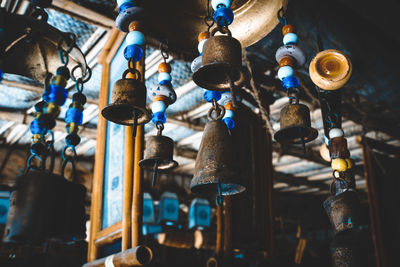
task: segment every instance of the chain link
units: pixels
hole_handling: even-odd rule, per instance
[[[212,101],[212,107],[209,109],[208,114],[208,119],[212,121],[215,120],[219,120],[223,118],[225,114],[225,108],[223,106],[219,105],[215,98]],[[213,115],[212,115],[215,110],[216,116],[215,118],[213,118]]]
[[[277,15],[279,22],[284,25],[287,25],[286,10],[282,7],[280,8],[277,14]]]
[[[167,39],[165,40],[161,42],[160,41],[159,49],[161,52],[161,54],[165,63],[166,63],[166,62],[169,57],[168,48],[169,48],[168,45],[168,41]]]
[[[160,136],[162,135],[162,131],[164,130],[164,124],[161,122],[160,121],[156,122],[156,125],[155,125],[158,131],[157,130],[157,135]]]

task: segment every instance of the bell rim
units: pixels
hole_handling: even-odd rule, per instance
[[[222,184],[229,185],[230,187],[234,186],[239,189],[233,192],[228,190],[222,190],[222,194],[223,196],[240,194],[246,191],[246,187],[243,185],[235,183],[223,183],[209,182],[211,183],[206,183],[195,185],[191,185],[190,188],[191,192],[195,194],[204,195],[214,195],[218,194],[218,184]],[[203,189],[209,193],[204,193],[202,189]],[[193,181],[196,177],[195,177],[191,180]],[[199,187],[203,188],[201,189],[201,191]]]
[[[195,73],[194,71],[192,78],[196,85],[197,85],[208,90],[225,92],[224,91],[230,90],[231,86],[227,83],[220,83],[219,85],[213,86],[210,85],[204,82],[204,84],[201,77],[205,76],[206,75],[202,73],[208,72],[206,68],[212,67],[219,66],[227,67],[236,72],[237,72],[239,78],[235,81],[233,82],[236,87],[240,87],[242,85],[246,82],[247,78],[246,72],[242,66],[236,66],[230,63],[218,62],[216,62],[212,63],[208,63],[199,67]]]
[[[293,140],[284,141],[286,132],[291,131],[297,128],[297,129],[301,128],[304,134],[303,140],[305,144],[314,140],[318,137],[318,130],[312,127],[306,126],[292,126],[281,129],[274,134],[274,138],[277,142],[282,143],[302,144],[302,141],[291,141]],[[305,133],[309,132],[308,133],[308,134]]]
[[[139,110],[141,113],[137,121],[137,125],[142,125],[147,123],[151,120],[151,116],[149,111],[145,108],[139,107],[134,107],[133,105],[124,103],[114,103],[106,106],[102,109],[101,113],[103,117],[107,120],[117,124],[129,126],[134,126],[133,119],[130,119],[129,122],[125,122],[120,120],[118,120],[111,118],[109,118],[113,116],[108,115],[111,113],[109,113],[111,109],[116,107],[129,109],[133,114],[133,110]]]
[[[172,159],[167,159],[159,157],[152,157],[154,158],[143,159],[140,161],[139,162],[139,166],[142,168],[146,169],[150,169],[154,167],[156,161],[160,162],[157,168],[159,170],[168,170],[176,168],[179,164],[178,162]]]

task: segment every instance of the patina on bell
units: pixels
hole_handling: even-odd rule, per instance
[[[143,168],[154,168],[156,165],[158,169],[162,170],[166,170],[174,168],[178,166],[177,162],[173,160],[173,156],[174,144],[172,139],[166,136],[159,135],[147,137],[146,142],[146,148],[144,152],[144,159],[139,162],[139,166]]]
[[[275,133],[274,137],[277,142],[282,143],[291,143],[295,144],[306,143],[312,141],[317,138],[318,134],[317,130],[311,127],[310,111],[306,105],[302,104],[290,104],[281,109],[280,122],[280,130]]]
[[[146,108],[146,88],[140,80],[122,77],[123,78],[115,82],[112,93],[111,102],[112,103],[103,108],[102,113],[104,118],[115,123],[129,126],[145,124],[150,121],[151,117],[150,113]],[[127,76],[125,72],[123,76]]]
[[[193,80],[198,86],[209,90],[224,91],[230,90],[233,86],[237,87],[242,85],[246,80],[246,74],[242,65],[242,54],[240,42],[231,36],[228,29],[228,36],[224,35],[214,36],[218,28],[215,28],[212,33],[212,36],[205,42],[202,55],[202,65],[193,75]]]
[[[333,227],[334,233],[337,234],[349,230],[354,229],[358,227],[360,223],[360,217],[359,213],[361,208],[360,207],[360,203],[357,194],[353,190],[349,190],[334,196],[330,197],[324,201],[323,205],[327,213]]]
[[[217,194],[219,190],[218,187],[220,187],[220,195],[234,195],[242,192],[246,189],[240,182],[240,178],[236,169],[236,165],[234,159],[235,153],[233,141],[224,122],[220,120],[215,120],[208,122],[205,128],[195,163],[194,176],[191,182],[191,192],[204,195]]]

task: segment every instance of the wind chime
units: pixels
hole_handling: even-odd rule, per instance
[[[210,3],[215,12],[212,18],[209,12],[205,19],[208,30],[199,34],[198,39],[199,43],[198,48],[200,56],[192,62],[193,80],[198,86],[206,89],[204,93],[204,99],[212,105],[208,113],[209,122],[206,124],[195,164],[194,176],[191,182],[191,188],[192,192],[206,195],[217,194],[217,203],[222,204],[222,195],[233,195],[244,191],[245,187],[240,182],[235,166],[233,139],[229,131],[233,129],[235,125],[234,120],[235,88],[243,84],[247,78],[241,64],[241,43],[233,37],[228,27],[233,22],[234,16],[230,0],[214,0]],[[217,26],[210,32],[214,22]],[[215,35],[219,31],[222,35]]]
[[[349,80],[352,72],[352,65],[348,57],[338,50],[331,49],[320,52],[315,56],[310,65],[309,71],[311,79],[319,89],[320,101],[325,133],[325,140],[329,149],[333,174],[333,180],[331,186],[331,196],[324,203],[324,207],[329,217],[333,227],[335,237],[332,246],[332,253],[334,266],[346,266],[357,263],[357,257],[362,257],[359,250],[355,244],[355,240],[360,239],[357,235],[357,229],[360,224],[360,203],[355,190],[355,182],[353,169],[354,164],[347,146],[347,141],[341,128],[341,94],[339,89]]]
[[[280,130],[275,133],[274,137],[277,142],[284,144],[288,143],[295,144],[302,144],[304,153],[305,151],[305,143],[312,141],[317,138],[318,134],[317,130],[311,127],[310,110],[306,105],[299,103],[299,80],[294,74],[294,68],[303,66],[305,63],[305,56],[302,50],[297,46],[298,38],[293,25],[287,24],[287,21],[285,12],[282,8],[278,13],[279,21],[284,25],[282,29],[284,45],[279,48],[276,53],[276,59],[279,64],[278,76],[281,81],[282,88],[287,92],[289,99],[289,104],[282,109],[280,115]]]
[[[41,243],[55,237],[66,242],[83,240],[85,236],[85,217],[84,202],[86,190],[82,185],[78,184],[75,171],[76,153],[75,147],[80,143],[78,131],[83,119],[83,107],[87,100],[83,92],[83,84],[91,78],[91,69],[79,63],[70,71],[68,66],[72,57],[71,52],[77,49],[74,34],[68,34],[67,47],[65,38],[58,38],[57,49],[60,61],[54,75],[48,71],[52,69],[44,69],[45,74],[41,73],[40,64],[37,69],[39,73],[31,76],[36,77],[51,77],[49,84],[45,83],[45,90],[42,96],[42,100],[35,105],[34,119],[29,126],[32,134],[32,143],[25,173],[17,179],[17,186],[12,198],[9,217],[7,222],[4,240],[6,242],[22,242]],[[53,173],[55,156],[54,149],[54,135],[52,131],[56,124],[56,120],[68,96],[68,92],[65,88],[70,77],[75,83],[76,91],[72,97],[72,101],[65,115],[66,129],[68,134],[65,139],[66,145],[62,152],[61,176]],[[26,45],[23,41],[28,36],[24,36],[6,49],[6,60],[13,56],[7,54]],[[48,18],[41,4],[49,5],[48,1],[31,1],[41,7],[36,9],[43,17]],[[69,162],[72,166],[72,181],[65,179],[65,168]],[[45,27],[42,20],[40,30],[29,37],[36,36],[38,44],[44,44],[40,40],[40,35]],[[78,68],[81,68],[81,76],[77,75]],[[46,164],[46,160],[50,157],[50,164]],[[50,55],[54,54],[53,50],[48,50]],[[54,62],[50,63],[49,67],[54,67]]]

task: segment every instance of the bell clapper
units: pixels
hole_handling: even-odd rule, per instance
[[[216,202],[217,206],[218,206],[222,207],[223,205],[223,201],[222,188],[221,183],[218,183],[218,190],[216,198]]]
[[[152,182],[152,186],[153,188],[156,184],[158,169],[158,161],[156,160],[154,165],[153,176]]]
[[[303,151],[303,154],[306,154],[306,150],[304,137],[302,128],[299,128],[299,132],[301,140],[302,147]]]

